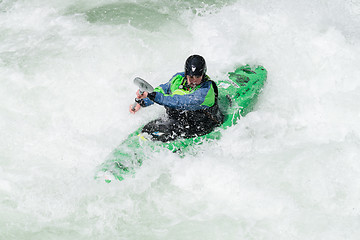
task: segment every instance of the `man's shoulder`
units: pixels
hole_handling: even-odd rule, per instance
[[[174,74],[170,80],[171,84],[172,83],[180,81],[184,81],[183,80],[185,76],[184,72],[178,72],[180,73],[176,73],[175,76]]]

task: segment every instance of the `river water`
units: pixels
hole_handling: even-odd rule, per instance
[[[279,0],[213,0],[209,1],[131,0],[126,1],[96,0],[0,0],[0,240],[99,239],[143,240],[158,239],[200,240],[293,239],[359,239],[360,233],[360,21],[360,2],[356,0]],[[233,127],[223,132],[222,140],[200,146],[197,153],[182,158],[166,150],[157,153],[147,152],[148,158],[134,176],[120,182],[104,183],[93,178],[97,167],[116,146],[138,127],[162,114],[164,110],[155,105],[132,115],[127,110],[135,96],[136,87],[131,82],[137,75],[156,85],[167,81],[173,74],[182,70],[186,58],[194,53],[203,55],[207,61],[209,75],[214,79],[225,79],[228,72],[243,64],[262,65],[268,70],[268,81],[254,110]]]

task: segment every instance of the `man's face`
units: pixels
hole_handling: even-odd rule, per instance
[[[200,84],[202,80],[202,76],[191,76],[187,75],[186,78],[187,76],[187,82],[189,86],[193,88],[194,87],[195,87]]]

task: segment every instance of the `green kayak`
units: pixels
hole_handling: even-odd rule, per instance
[[[192,138],[180,139],[168,142],[152,141],[145,135],[141,133],[142,127],[141,127],[127,137],[108,157],[96,170],[95,179],[102,179],[108,182],[115,180],[122,180],[127,176],[135,174],[135,171],[147,157],[147,153],[156,151],[160,151],[165,148],[173,152],[184,156],[193,152],[197,145],[204,143],[206,141],[213,141],[221,138],[221,132],[237,123],[241,116],[244,116],[252,110],[257,101],[258,96],[262,89],[267,78],[267,72],[264,67],[260,66],[252,68],[248,65],[237,68],[234,72],[229,72],[229,80],[224,80],[216,81],[219,90],[218,101],[220,109],[225,116],[224,123],[213,131],[205,135]]]

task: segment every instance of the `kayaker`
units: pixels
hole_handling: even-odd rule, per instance
[[[218,90],[216,84],[206,74],[207,69],[205,59],[199,55],[193,55],[188,57],[185,63],[185,72],[176,73],[167,83],[159,85],[152,93],[145,92],[141,95],[137,90],[137,104],[134,108],[130,105],[130,112],[135,113],[142,107],[146,107],[156,103],[164,106],[166,110],[166,116],[152,121],[145,125],[141,132],[148,133],[154,140],[159,140],[164,142],[173,140],[179,137],[189,138],[206,134],[210,132],[217,126],[222,124],[224,116],[220,111],[218,105]]]

